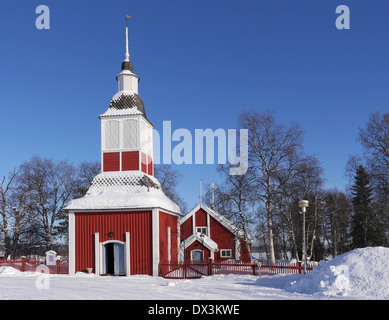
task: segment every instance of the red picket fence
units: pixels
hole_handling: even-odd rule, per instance
[[[193,279],[216,274],[256,274],[256,265],[249,263],[216,263],[211,260],[207,262],[196,262],[174,263],[163,263],[159,264],[159,276],[166,278],[175,279]]]
[[[257,275],[270,275],[268,276],[279,274],[299,274],[304,273],[304,265],[300,262],[295,263],[285,262],[277,262],[273,264],[271,262],[267,261],[261,261],[261,262],[257,264],[259,268],[259,274]],[[312,265],[307,265],[306,267],[307,273],[308,273],[313,270],[314,266]]]
[[[20,258],[22,259],[4,260],[0,260],[0,267],[7,266],[11,267],[23,272],[46,272],[48,268],[49,274],[68,274],[68,264],[62,261],[58,260],[56,261],[56,265],[51,266],[42,264],[40,260],[32,259]]]
[[[210,260],[207,262],[196,262],[174,263],[163,263],[159,264],[159,276],[171,279],[194,279],[212,275],[220,274],[261,275],[267,275],[304,273],[304,266],[300,263],[277,262],[273,264],[263,261],[260,263],[237,263],[215,262]],[[307,266],[307,272],[313,271],[313,266]]]

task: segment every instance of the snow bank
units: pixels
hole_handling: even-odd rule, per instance
[[[354,250],[339,256],[328,262],[323,262],[310,273],[299,277],[294,281],[288,283],[285,289],[289,291],[320,296],[353,298],[374,299],[389,299],[389,248],[377,247],[370,247]]]
[[[8,266],[1,266],[0,269],[0,276],[7,276],[20,275],[21,273],[22,272],[12,267]]]

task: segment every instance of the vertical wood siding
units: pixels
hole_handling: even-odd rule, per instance
[[[122,171],[137,170],[139,170],[139,151],[130,151],[126,152],[122,152]]]
[[[111,240],[125,241],[125,233],[130,231],[130,260],[131,274],[145,274],[152,275],[152,217],[151,212],[147,211],[141,212],[109,212],[75,213],[75,234],[76,252],[75,271],[83,271],[90,267],[95,268],[94,261],[95,257],[94,248],[94,234],[99,231],[99,238],[100,242]],[[113,232],[113,237],[108,236],[110,232]]]
[[[160,263],[164,263],[168,262],[168,227],[172,228],[171,229],[171,263],[178,263],[178,245],[177,241],[178,227],[178,217],[161,212],[159,214],[160,218],[159,223],[160,250]]]
[[[103,171],[105,172],[116,171],[120,171],[120,153],[118,152],[110,152],[106,153],[103,153]]]

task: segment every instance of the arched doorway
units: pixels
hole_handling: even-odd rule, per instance
[[[197,261],[195,262],[203,261],[203,251],[201,250],[192,250],[191,253],[191,261]]]
[[[125,260],[125,247],[124,243],[116,241],[109,241],[111,242],[106,242],[102,244],[102,270],[101,275],[126,275]]]

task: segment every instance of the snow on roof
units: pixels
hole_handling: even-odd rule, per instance
[[[135,92],[131,90],[121,90],[114,95],[111,100],[108,110],[99,117],[102,117],[120,115],[125,115],[142,114],[146,117],[144,105],[142,100],[140,96]]]
[[[196,232],[196,233],[193,234],[184,241],[181,242],[180,246],[183,247],[185,246],[185,249],[197,240],[198,241],[204,244],[204,246],[211,250],[215,250],[218,249],[218,246],[216,242],[211,239],[211,238],[204,234],[203,233],[203,237],[201,237],[201,233]]]
[[[108,108],[106,112],[100,115],[100,117],[105,117],[121,115],[137,115],[144,114],[135,107],[131,107],[133,108],[126,109],[122,109],[118,110],[116,109]]]
[[[197,205],[192,211],[183,217],[180,221],[181,224],[186,221],[186,220],[197,212],[200,208],[202,209],[211,216],[217,221],[223,225],[223,226],[234,234],[239,236],[240,237],[244,237],[244,233],[243,229],[237,226],[223,215],[213,210],[201,203],[201,204]],[[247,236],[249,240],[251,240],[251,236],[247,232]]]
[[[101,173],[95,177],[86,195],[82,198],[70,201],[65,210],[88,210],[121,209],[154,208],[157,207],[165,209],[172,212],[182,214],[179,206],[167,197],[162,190],[160,184],[156,178],[138,171],[130,171],[126,172],[107,172]]]

